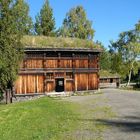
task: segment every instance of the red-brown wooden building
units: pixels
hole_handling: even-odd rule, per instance
[[[67,92],[84,91],[93,90],[97,90],[99,86],[99,54],[101,50],[96,48],[92,48],[88,47],[89,48],[77,47],[73,48],[69,47],[65,47],[65,48],[59,46],[57,47],[44,46],[40,47],[37,45],[35,46],[27,46],[25,49],[25,54],[24,59],[21,65],[18,79],[15,83],[15,93],[20,95],[33,94],[42,94],[52,92],[60,92],[64,91]],[[34,40],[31,41],[34,43]]]
[[[100,75],[100,88],[111,87],[119,87],[120,83],[120,76],[116,73],[112,73],[108,71],[102,70],[101,69],[99,73]]]

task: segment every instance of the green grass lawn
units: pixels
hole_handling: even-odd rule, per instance
[[[98,119],[108,118],[112,116],[112,112],[110,107],[100,105],[100,102],[105,102],[107,101],[101,98],[102,95],[95,95],[95,99],[90,98],[86,101],[81,101],[80,103],[74,102],[69,102],[69,98],[65,100],[58,99],[54,99],[46,97],[31,101],[16,103],[8,105],[0,105],[0,140],[94,140],[94,139],[98,140],[102,140],[102,133],[106,128],[106,126],[96,121]]]
[[[47,139],[52,140],[63,139],[64,134],[68,133],[72,130],[77,126],[77,120],[78,114],[74,113],[75,111],[76,106],[72,104],[48,98],[40,98],[42,99],[37,99],[39,100],[25,102],[12,104],[10,105],[0,105],[0,140],[49,140]]]

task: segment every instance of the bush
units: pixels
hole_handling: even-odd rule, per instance
[[[3,93],[4,92],[0,91],[0,102],[3,98]]]

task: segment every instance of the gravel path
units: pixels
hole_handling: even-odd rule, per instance
[[[115,112],[116,116],[110,119],[109,118],[105,119],[99,119],[98,116],[96,121],[107,126],[108,130],[107,130],[102,134],[104,140],[140,140],[140,91],[132,91],[122,90],[110,88],[111,89],[102,89],[103,94],[97,95],[98,94],[87,96],[73,96],[69,98],[65,99],[72,102],[79,103],[83,105],[85,105],[85,107],[83,107],[83,111],[87,112],[87,108],[89,109],[94,108],[94,105],[100,105],[101,107],[105,106],[109,106],[111,107],[113,112]],[[83,139],[79,138],[79,140],[84,140],[86,139],[91,140],[96,139],[95,136],[91,135],[88,134],[88,137],[87,136],[87,134],[83,133]],[[97,103],[94,102],[96,99]],[[89,118],[92,119],[92,118],[93,117]],[[88,138],[89,137],[90,135],[90,138]]]
[[[112,119],[104,120],[98,120],[101,122],[105,123],[105,124],[110,126],[110,129],[105,132],[104,135],[104,139],[107,140],[140,140],[140,91],[129,91],[114,89],[104,89],[101,91],[105,94],[102,95],[109,100],[108,103],[112,108],[115,113],[116,111],[116,117]]]

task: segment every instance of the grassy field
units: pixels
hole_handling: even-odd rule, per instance
[[[90,103],[95,104],[95,107],[89,108],[88,106],[77,103],[65,101],[58,99],[53,99],[49,98],[45,97],[47,98],[42,98],[32,101],[30,101],[8,105],[0,105],[0,140],[67,140],[77,140],[77,138],[80,140],[84,140],[86,139],[81,137],[83,137],[81,133],[85,132],[85,130],[91,133],[93,133],[97,135],[96,139],[97,138],[101,139],[101,134],[100,134],[105,128],[103,124],[97,124],[96,119],[98,119],[104,117],[109,117],[110,115],[110,108],[106,107],[97,106],[95,102],[101,99],[96,99],[95,101]],[[86,119],[88,120],[94,113],[94,115],[92,123],[89,119],[89,121],[85,121]],[[87,139],[91,139],[93,140],[93,135],[89,135],[91,136]]]

